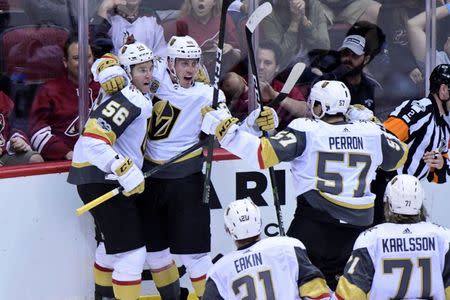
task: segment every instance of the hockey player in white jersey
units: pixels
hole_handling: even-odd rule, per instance
[[[94,277],[96,285],[96,300],[105,297],[126,300],[134,300],[139,298],[140,292],[141,274],[146,256],[146,252],[141,220],[137,205],[140,199],[137,195],[144,191],[145,180],[141,170],[143,163],[143,148],[145,144],[148,120],[151,116],[152,102],[141,93],[147,92],[152,77],[153,61],[152,51],[142,44],[133,44],[122,47],[122,56],[127,54],[126,72],[120,67],[114,55],[106,55],[95,63],[92,68],[95,79],[100,81],[104,90],[98,98],[80,137],[75,145],[73,159],[68,179],[70,183],[77,185],[78,192],[83,202],[87,203],[115,188],[119,184],[124,188],[124,192],[113,199],[91,210],[94,220],[103,240],[96,250],[94,270]],[[129,83],[116,94],[111,95],[122,83]]]
[[[274,300],[317,299],[325,300],[330,298],[330,291],[320,270],[313,265],[308,258],[304,245],[298,240],[290,237],[273,237],[261,239],[261,230],[262,222],[259,208],[248,198],[231,202],[224,211],[224,217],[225,229],[235,242],[237,249],[221,258],[209,271],[203,300],[269,299]]]
[[[267,168],[283,161],[290,161],[297,197],[297,207],[294,218],[288,231],[288,235],[300,239],[305,245],[310,259],[324,274],[328,284],[333,290],[336,286],[338,276],[342,274],[346,262],[351,252],[353,244],[359,234],[372,223],[373,215],[374,196],[368,189],[378,167],[388,170],[397,168],[403,164],[407,150],[406,146],[393,136],[385,132],[375,123],[364,121],[346,122],[344,117],[350,102],[350,94],[348,88],[340,81],[319,81],[312,88],[308,101],[314,119],[294,119],[286,129],[269,138],[258,138],[243,131],[231,122],[229,117],[219,111],[211,111],[205,115],[202,128],[208,134],[216,134],[221,146],[256,167]]]
[[[146,184],[153,187],[144,193],[145,199],[142,210],[146,216],[144,220],[145,224],[148,252],[147,259],[156,286],[163,299],[177,299],[179,291],[179,275],[171,254],[176,254],[185,266],[195,292],[200,298],[203,294],[207,270],[212,266],[210,254],[210,213],[208,204],[202,203],[203,185],[204,178],[202,170],[204,160],[201,148],[176,163],[146,180]],[[169,40],[167,62],[159,61],[155,64],[154,81],[152,86],[154,108],[145,153],[144,171],[162,163],[199,142],[201,132],[202,116],[200,112],[201,107],[212,104],[213,87],[194,80],[199,68],[202,52],[196,41],[188,36],[179,37],[175,36]],[[219,109],[229,115],[223,92],[219,91]],[[273,111],[271,110],[261,118],[269,120]],[[276,125],[272,122],[272,128]]]
[[[410,175],[402,174],[396,176],[388,183],[385,194],[385,217],[387,222],[368,229],[359,236],[355,243],[352,254],[346,265],[344,275],[340,278],[335,295],[338,300],[354,300],[371,299],[378,300],[401,299],[428,299],[439,300],[450,299],[450,230],[425,221],[426,215],[423,205],[425,194],[420,182],[417,178]]]

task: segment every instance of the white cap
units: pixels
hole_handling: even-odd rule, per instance
[[[364,48],[365,48],[366,40],[365,38],[359,35],[348,35],[344,40],[342,46],[337,50],[340,51],[346,48],[347,48],[354,52],[355,54],[360,55],[364,54],[365,53]]]

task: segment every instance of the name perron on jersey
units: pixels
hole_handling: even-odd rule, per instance
[[[240,299],[287,299],[294,300],[303,297],[309,297],[313,299],[328,299],[329,293],[322,274],[308,259],[305,248],[299,240],[287,237],[274,237],[261,240],[245,248],[234,251],[221,258],[208,272],[208,280],[204,299],[225,299],[229,300]]]
[[[387,223],[376,226],[363,232],[356,240],[352,254],[346,266],[345,271],[339,282],[336,292],[337,298],[341,300],[366,299],[380,300],[399,299],[428,299],[439,300],[450,299],[450,256],[449,252],[450,236],[450,230],[434,224],[425,222],[410,224],[399,224]]]
[[[316,120],[299,118],[292,121],[286,129],[269,138],[260,139],[240,131],[228,142],[221,142],[222,147],[260,168],[267,168],[277,164],[281,161],[290,161],[296,195],[303,195],[312,207],[328,212],[334,218],[354,225],[365,226],[372,224],[373,218],[374,195],[370,190],[370,182],[375,178],[375,170],[379,167],[385,170],[397,169],[403,162],[407,154],[406,146],[391,134],[385,132],[375,123],[363,121],[348,123],[330,124],[320,120]]]

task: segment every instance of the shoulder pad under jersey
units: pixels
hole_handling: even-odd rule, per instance
[[[288,127],[298,131],[304,131],[302,132],[313,131],[319,129],[320,129],[321,124],[325,123],[324,122],[319,120],[316,120],[308,118],[298,118],[291,121],[291,122],[288,126]]]

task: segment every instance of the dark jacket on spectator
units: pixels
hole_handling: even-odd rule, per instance
[[[376,97],[382,89],[382,87],[376,80],[364,73],[362,73],[362,78],[360,84],[356,85],[352,85],[347,82],[344,78],[339,79],[344,82],[349,89],[351,96],[351,104],[361,104],[375,112],[376,102]]]

